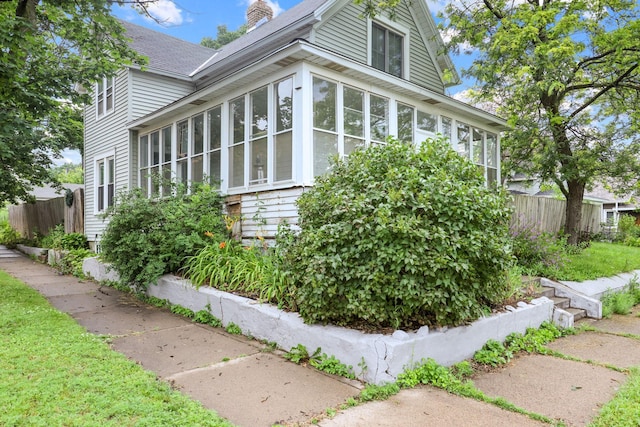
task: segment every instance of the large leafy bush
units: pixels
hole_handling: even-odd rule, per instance
[[[110,263],[120,276],[122,281],[138,288],[143,288],[156,281],[163,274],[177,271],[185,257],[192,255],[205,246],[210,236],[224,236],[224,225],[222,219],[222,198],[217,191],[207,186],[198,186],[189,195],[178,186],[172,196],[158,200],[147,199],[138,188],[118,195],[116,202],[108,211],[107,216],[109,222],[101,240],[101,258]]]
[[[298,201],[301,232],[284,247],[287,265],[296,281],[299,312],[305,321],[345,325],[363,323],[379,326],[410,327],[420,324],[455,325],[476,319],[490,306],[501,301],[507,289],[505,273],[512,261],[508,228],[510,209],[504,192],[486,188],[476,166],[453,151],[445,140],[427,140],[418,149],[395,141],[352,153],[347,160],[335,162],[331,172],[318,178],[314,187],[302,195]]]

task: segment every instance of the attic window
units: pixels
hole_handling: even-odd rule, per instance
[[[376,23],[372,23],[371,32],[371,65],[375,68],[398,77],[403,77],[404,49],[404,41],[403,35],[393,31],[388,28]]]
[[[98,118],[99,118],[113,111],[115,103],[114,101],[115,79],[112,77],[106,78],[106,77],[96,83],[96,113]]]

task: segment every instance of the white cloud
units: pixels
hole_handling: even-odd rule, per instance
[[[147,10],[151,16],[165,26],[174,26],[181,25],[184,20],[182,13],[183,11],[177,7],[175,3],[171,0],[156,0],[156,1],[147,5]]]

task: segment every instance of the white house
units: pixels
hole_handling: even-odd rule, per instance
[[[106,78],[94,88],[94,102],[85,109],[86,236],[95,248],[105,225],[99,214],[112,203],[115,192],[140,186],[151,198],[167,194],[168,188],[156,188],[150,177],[154,173],[186,183],[208,180],[219,184],[230,213],[242,215],[242,234],[247,237],[259,231],[268,237],[273,236],[281,219],[296,223],[295,199],[313,183],[314,177],[327,171],[331,155],[345,156],[356,148],[384,142],[389,134],[414,143],[441,132],[462,155],[470,157],[484,173],[488,183],[500,180],[499,133],[507,123],[493,115],[445,96],[445,87],[458,81],[450,58],[443,53],[442,42],[425,0],[402,1],[394,20],[381,16],[374,19],[362,18],[363,9],[351,0],[305,0],[273,19],[265,2],[258,0],[247,10],[250,30],[244,36],[216,51],[124,22],[132,47],[150,59],[147,69],[125,68],[114,78]]]

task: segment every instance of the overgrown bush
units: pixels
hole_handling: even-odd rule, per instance
[[[298,199],[301,232],[287,243],[282,243],[287,267],[296,281],[299,312],[305,321],[346,325],[364,323],[376,326],[413,327],[419,324],[455,325],[476,319],[490,306],[501,301],[506,291],[506,272],[512,260],[508,230],[510,210],[506,194],[499,190],[487,188],[475,165],[455,152],[445,140],[427,140],[418,148],[394,141],[351,153],[348,159],[334,162],[331,172],[316,179],[315,185]]]
[[[75,248],[70,250],[59,262],[56,267],[64,274],[69,274],[81,278],[85,277],[83,269],[83,260],[86,258],[95,256],[94,252],[85,248]]]
[[[119,194],[114,205],[107,212],[106,219],[109,221],[101,240],[101,258],[115,269],[124,283],[137,288],[145,288],[148,284],[155,283],[162,274],[177,271],[186,257],[194,254],[206,245],[209,238],[205,234],[222,239],[224,235],[224,225],[222,219],[222,198],[217,191],[207,186],[194,187],[191,194],[187,194],[179,185],[172,196],[158,200],[149,199],[138,189]]]
[[[7,219],[3,221],[0,221],[0,244],[7,246],[8,248],[13,249],[23,240],[19,232],[12,228]]]
[[[557,277],[557,273],[567,261],[565,250],[567,246],[564,240],[549,233],[543,233],[537,230],[535,224],[519,221],[510,227],[510,233],[512,237],[513,253],[516,258],[518,265],[522,267],[524,273],[533,276],[541,276],[553,278]]]
[[[54,227],[48,230],[48,234],[41,236],[34,232],[34,240],[33,244],[38,247],[54,249],[62,249],[61,239],[65,233],[63,224],[59,224]]]
[[[80,233],[65,233],[64,229],[64,225],[60,224],[49,230],[48,235],[39,238],[38,245],[44,248],[63,250],[88,249],[88,243],[84,234]]]

